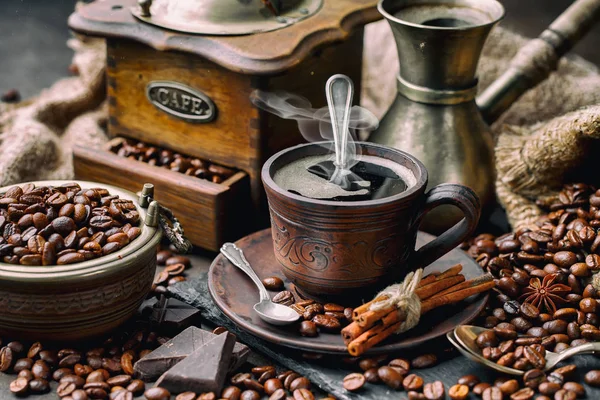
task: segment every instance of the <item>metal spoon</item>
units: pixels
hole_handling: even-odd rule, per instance
[[[474,326],[466,325],[462,325],[455,328],[454,331],[448,333],[447,337],[452,344],[467,357],[491,368],[507,374],[516,375],[523,375],[525,371],[523,371],[499,365],[492,361],[486,359],[481,355],[481,351],[476,343],[476,339],[479,334],[490,329]],[[577,354],[581,354],[592,353],[596,351],[600,351],[600,342],[594,343],[586,343],[579,346],[573,347],[559,353],[547,351],[545,353],[546,364],[544,370],[549,370],[553,368],[560,362]]]
[[[259,289],[260,301],[254,305],[254,309],[261,319],[270,324],[275,325],[286,325],[297,321],[301,317],[298,313],[289,307],[272,302],[268,292],[265,287],[248,262],[245,258],[242,250],[232,243],[224,243],[220,250],[223,255],[233,264],[249,276]]]

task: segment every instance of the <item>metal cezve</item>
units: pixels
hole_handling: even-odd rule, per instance
[[[591,27],[600,17],[600,0],[577,0],[536,39],[527,44],[512,61],[507,71],[475,99],[477,91],[476,69],[482,48],[492,27],[502,19],[505,10],[497,0],[381,0],[377,8],[391,26],[399,55],[400,71],[397,77],[398,95],[382,120],[378,130],[371,135],[370,141],[404,150],[422,161],[430,173],[430,187],[446,181],[460,183],[475,189],[485,207],[494,201],[494,165],[493,142],[489,126],[525,92],[542,81],[557,67],[558,61]],[[451,209],[441,209],[427,217],[421,229],[435,233],[442,231],[463,216]],[[471,20],[459,21],[467,13],[479,16]],[[422,12],[409,14],[411,8],[421,8]]]

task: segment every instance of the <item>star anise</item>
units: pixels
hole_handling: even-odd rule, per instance
[[[523,294],[520,299],[535,306],[541,311],[543,307],[547,311],[552,314],[556,311],[556,305],[565,302],[564,296],[570,292],[571,288],[566,285],[558,283],[554,283],[558,276],[558,274],[547,274],[540,283],[540,278],[535,277],[530,279],[529,284],[523,291]]]

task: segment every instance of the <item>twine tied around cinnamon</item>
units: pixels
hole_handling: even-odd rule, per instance
[[[402,283],[390,285],[379,293],[375,298],[386,297],[386,299],[378,302],[372,303],[368,310],[375,311],[385,309],[396,308],[399,314],[405,316],[404,322],[400,324],[395,333],[401,333],[409,330],[418,325],[421,313],[421,300],[415,291],[418,287],[423,275],[423,270],[419,269],[414,272],[409,273],[405,278]]]

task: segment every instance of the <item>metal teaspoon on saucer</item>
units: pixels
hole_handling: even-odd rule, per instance
[[[220,251],[230,262],[249,276],[259,289],[260,301],[255,304],[253,308],[260,318],[266,322],[273,325],[286,325],[297,321],[301,316],[291,308],[281,304],[273,303],[267,290],[246,259],[241,249],[232,243],[226,243],[221,247]]]
[[[474,361],[501,372],[513,375],[522,375],[526,372],[519,370],[499,365],[492,361],[485,359],[481,354],[481,350],[476,343],[476,339],[479,334],[490,329],[475,326],[465,325],[461,325],[446,334],[449,341],[464,355],[468,358]],[[552,369],[560,362],[577,354],[586,354],[600,351],[600,342],[594,343],[586,343],[582,345],[570,348],[560,353],[556,353],[547,351],[545,353],[546,364],[544,368],[545,371]]]

